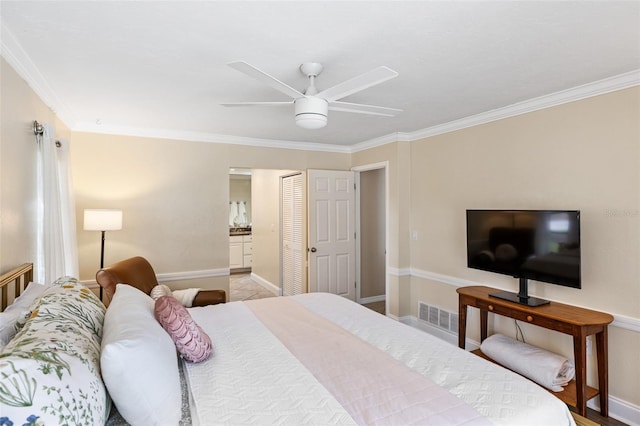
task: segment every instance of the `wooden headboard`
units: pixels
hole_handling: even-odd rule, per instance
[[[0,311],[4,311],[9,303],[9,296],[10,294],[8,290],[11,286],[13,284],[12,300],[18,297],[20,294],[29,283],[33,281],[33,263],[26,263],[0,276]]]

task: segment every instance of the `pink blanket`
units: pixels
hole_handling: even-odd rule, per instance
[[[246,302],[246,304],[267,327],[334,396],[349,413],[357,423],[369,425],[378,424],[481,425],[492,424],[474,409],[427,378],[340,327],[308,310],[293,300],[285,298],[262,299],[259,303]]]

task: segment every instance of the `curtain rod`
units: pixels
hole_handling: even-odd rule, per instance
[[[36,120],[34,120],[32,124],[34,135],[39,136],[43,135],[44,131],[44,128],[42,124],[41,124]],[[57,148],[61,147],[61,143],[59,140],[55,140],[55,144]]]
[[[38,122],[39,121],[34,120],[33,123],[33,131],[36,136],[41,135],[43,134],[44,130],[43,125]]]

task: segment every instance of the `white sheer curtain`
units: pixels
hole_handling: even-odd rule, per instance
[[[49,283],[62,276],[67,275],[78,277],[79,272],[76,239],[75,204],[72,189],[71,171],[69,165],[69,146],[68,141],[60,140],[57,146],[53,129],[48,125],[44,125],[44,134],[38,138],[37,190],[38,196],[37,229],[37,261],[35,267],[35,280],[42,283]]]

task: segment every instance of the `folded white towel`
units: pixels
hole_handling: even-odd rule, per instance
[[[500,364],[514,371],[555,392],[563,391],[563,387],[575,376],[575,368],[572,362],[565,357],[519,341],[500,334],[495,334],[485,339],[481,346],[481,351],[486,355]]]
[[[185,307],[192,307],[193,301],[196,296],[200,290],[199,288],[189,288],[191,289],[179,290],[174,290],[172,293],[175,298]]]

